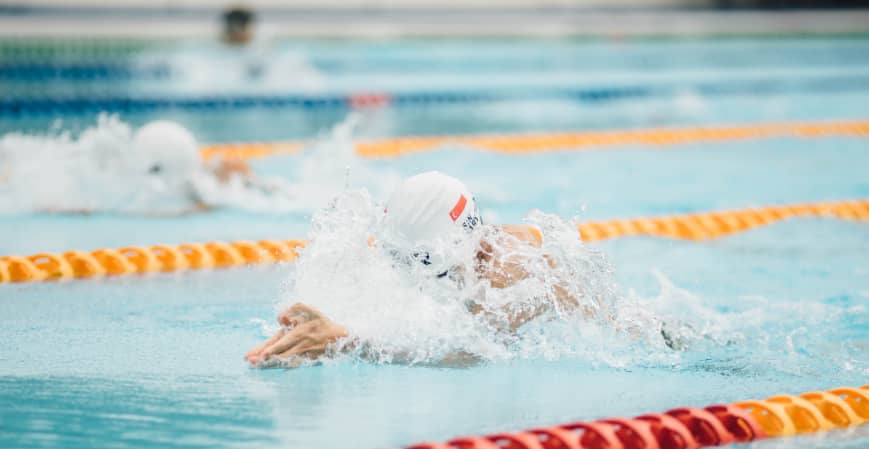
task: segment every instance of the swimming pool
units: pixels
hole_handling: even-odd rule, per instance
[[[250,370],[241,355],[267,335],[278,304],[293,301],[294,264],[56,283],[0,284],[0,447],[396,447],[422,441],[604,417],[867,383],[869,371],[869,231],[864,223],[823,219],[796,219],[705,243],[634,237],[596,243],[612,264],[622,308],[639,308],[689,323],[709,336],[684,353],[654,350],[618,340],[571,334],[472,368],[453,369],[383,365],[343,359],[299,370]],[[227,57],[205,43],[147,45],[86,58],[86,64],[127,67],[123,80],[54,78],[3,79],[3,88],[19,101],[98,95],[139,99],[222,96],[339,95],[376,92],[413,95],[422,100],[363,110],[357,138],[426,134],[493,133],[864,119],[869,111],[869,39],[816,39],[629,41],[403,41],[354,44],[339,41],[288,43],[271,48],[274,59],[317,79],[309,83],[248,86],[243,76],[205,81],[182,70],[223,62]],[[869,197],[869,141],[859,137],[838,137],[774,138],[656,147],[634,146],[509,156],[454,147],[396,158],[351,161],[350,187],[367,187],[381,201],[400,177],[431,169],[446,171],[469,184],[489,222],[519,223],[530,209],[591,220]],[[168,218],[21,214],[0,216],[0,255],[194,241],[307,237],[312,213],[260,214],[231,210]],[[191,127],[203,142],[306,139],[321,135],[350,111],[349,107],[231,106],[189,108],[178,105],[124,110],[121,118],[137,125],[155,117],[171,117]],[[315,160],[315,174],[341,190],[346,160],[307,153],[254,160],[255,170],[305,181],[306,160]],[[58,117],[69,130],[93,124],[96,110],[66,106],[57,110],[3,115],[0,130],[46,131]],[[860,448],[869,444],[866,427],[822,435],[753,443],[751,447]],[[545,94],[552,89],[639,89],[648,94],[597,98]],[[38,56],[22,51],[4,58],[5,67],[40,62]],[[329,297],[303,299],[325,310],[336,307]],[[490,89],[496,99],[477,102],[471,94]],[[67,45],[66,64],[83,63]],[[390,316],[413,320],[411,306]],[[159,76],[136,75],[156,65]],[[359,300],[377,301],[375,291]]]

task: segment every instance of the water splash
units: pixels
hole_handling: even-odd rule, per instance
[[[83,213],[106,212],[142,214],[174,214],[195,210],[201,196],[207,205],[210,197],[209,182],[218,183],[204,165],[186,167],[182,170],[151,171],[154,164],[153,156],[135,146],[132,128],[116,116],[101,114],[95,126],[87,128],[76,137],[68,131],[53,130],[43,135],[12,133],[0,137],[0,213],[10,214],[36,212]],[[229,183],[222,191],[239,190],[238,186]]]
[[[308,302],[348,328],[349,332],[364,343],[364,357],[382,362],[434,363],[460,355],[473,359],[491,361],[541,357],[551,359],[569,356],[580,356],[608,364],[625,364],[604,342],[618,340],[623,348],[634,347],[644,337],[631,334],[624,323],[618,323],[618,289],[612,277],[612,269],[601,253],[583,244],[577,237],[574,224],[539,212],[529,215],[529,223],[540,227],[546,236],[542,248],[518,244],[498,226],[487,226],[465,239],[447,238],[424,247],[433,260],[446,261],[442,264],[425,265],[397,259],[390,249],[389,231],[381,226],[383,206],[374,204],[366,191],[348,191],[337,197],[329,207],[314,214],[308,245],[297,265],[288,300]],[[478,277],[476,255],[481,241],[487,242],[505,258],[525,260],[526,277],[508,288],[497,288]],[[524,308],[541,309],[543,314],[514,332],[501,325],[511,312]],[[578,307],[566,308],[558,305],[554,298],[556,286],[567,290],[579,303]],[[471,305],[483,309],[484,313],[470,313]],[[449,269],[449,276],[437,276],[445,266]],[[367,243],[374,235],[374,246]]]
[[[196,184],[197,191],[208,204],[267,214],[306,213],[321,208],[337,195],[352,185],[362,185],[378,193],[386,192],[400,182],[401,178],[396,172],[374,169],[356,153],[353,137],[361,121],[361,115],[352,113],[327,132],[306,144],[301,155],[293,164],[292,182],[285,178],[259,176],[254,180],[237,178],[225,183],[219,183],[212,177],[199,177]]]
[[[347,328],[351,335],[364,343],[348,356],[383,363],[436,364],[463,361],[501,362],[520,359],[545,360],[575,359],[598,365],[622,368],[653,367],[749,374],[783,373],[789,375],[819,374],[844,369],[860,374],[869,367],[857,344],[831,335],[848,314],[865,313],[865,307],[840,308],[829,304],[774,302],[761,298],[707,298],[678,287],[661,272],[653,272],[660,286],[658,295],[646,298],[631,290],[623,291],[614,279],[614,268],[602,252],[577,238],[576,222],[536,211],[526,216],[526,222],[541,229],[544,236],[542,247],[501,245],[509,240],[500,227],[488,226],[466,239],[446,239],[424,247],[434,260],[447,261],[436,267],[399,259],[389,252],[389,231],[382,227],[383,208],[364,191],[347,191],[337,197],[329,207],[314,214],[308,245],[296,265],[297,272],[288,287],[287,302],[307,302]],[[475,256],[482,241],[492,243],[505,259],[523,259],[528,276],[508,288],[498,289],[475,276]],[[535,309],[543,305],[543,313],[514,331],[504,330],[505,310]],[[556,286],[565,290],[579,303],[577,307],[562,307],[555,299]],[[474,303],[488,313],[471,313],[469,305]],[[828,355],[823,365],[813,361],[822,354]],[[436,276],[445,267],[451,268],[447,277]]]
[[[287,49],[280,49],[267,38],[260,38],[245,46],[233,47],[222,45],[187,45],[167,54],[164,48],[161,52],[140,54],[133,63],[144,69],[167,66],[173,77],[172,84],[153,84],[144,83],[139,87],[150,93],[164,93],[169,88],[173,93],[184,95],[222,93],[273,93],[277,92],[314,93],[324,91],[327,79],[308,59],[304,53]]]
[[[362,122],[362,116],[357,113],[351,113],[342,121],[336,124],[327,132],[306,144],[301,159],[297,161],[294,186],[291,191],[298,207],[310,211],[320,209],[336,196],[351,186],[364,186],[375,194],[384,194],[400,183],[402,177],[396,172],[373,168],[362,158],[357,155],[353,138]]]
[[[84,211],[121,209],[137,196],[135,188],[144,183],[147,177],[129,178],[123,183],[118,182],[123,176],[135,172],[140,160],[135,157],[132,147],[132,132],[131,127],[112,116],[100,115],[96,126],[86,129],[76,139],[69,131],[60,131],[54,127],[46,135],[7,134],[0,138],[0,213],[17,213],[37,211]],[[123,188],[132,184],[138,184],[132,188]]]
[[[701,296],[677,286],[661,272],[653,271],[660,290],[655,297],[643,297],[630,289],[625,296],[626,302],[634,304],[634,312],[646,315],[647,319],[658,323],[667,343],[682,351],[680,359],[673,361],[673,366],[690,370],[760,376],[839,376],[848,372],[856,374],[869,372],[869,360],[864,339],[849,334],[849,317],[865,316],[866,306],[861,304],[849,305],[829,304],[824,301],[793,301],[788,298],[767,298],[758,296],[728,297]]]
[[[298,171],[294,182],[282,176],[234,176],[221,180],[215,175],[218,161],[209,161],[182,173],[164,171],[160,173],[148,172],[153,162],[133,145],[133,128],[116,117],[103,114],[98,117],[97,124],[76,136],[57,127],[42,135],[11,133],[0,137],[0,214],[15,214],[36,212],[87,213],[99,212],[145,214],[175,214],[197,210],[200,203],[212,208],[227,208],[269,214],[304,213],[320,207],[344,188],[346,183],[364,183],[379,192],[398,182],[398,175],[372,171],[356,156],[352,141],[352,133],[359,119],[352,115],[328,133],[308,145],[296,166]],[[348,171],[354,175],[352,179],[347,176]]]

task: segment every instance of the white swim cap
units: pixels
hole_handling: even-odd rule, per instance
[[[175,176],[184,177],[197,168],[201,163],[197,142],[191,132],[179,124],[171,121],[159,120],[148,123],[136,132],[133,139],[134,146],[139,155],[144,159],[145,169],[152,174],[171,177]]]
[[[481,222],[473,196],[464,184],[457,179],[436,171],[431,171],[407,178],[394,192],[387,203],[384,224],[401,238],[403,243],[412,245],[424,241],[430,241],[444,237],[461,229],[471,230]]]

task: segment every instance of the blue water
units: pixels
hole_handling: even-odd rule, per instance
[[[519,361],[459,370],[388,366],[349,362],[290,371],[250,371],[241,361],[240,355],[263,336],[255,320],[269,317],[292,267],[265,268],[81,282],[5,286],[0,311],[4,341],[0,355],[2,438],[6,447],[83,447],[103,444],[121,447],[164,445],[172,447],[383,447],[464,434],[516,429],[594,417],[634,414],[682,405],[699,405],[866,382],[866,303],[869,292],[866,257],[869,246],[865,225],[806,219],[707,244],[633,238],[602,245],[617,266],[621,287],[654,296],[659,289],[648,270],[659,269],[676,283],[724,311],[749,305],[775,336],[794,334],[795,353],[781,340],[770,345],[749,340],[735,348],[724,348],[678,366],[612,368],[592,365],[581,360]],[[861,369],[841,370],[841,359],[853,358]],[[862,447],[848,438],[842,447]],[[862,304],[864,308],[847,314],[846,309]]]
[[[530,356],[463,369],[392,366],[345,360],[297,370],[250,370],[240,356],[265,336],[262,320],[272,320],[278,303],[291,299],[292,265],[56,283],[0,285],[0,448],[250,447],[349,448],[397,447],[417,442],[617,415],[632,415],[684,405],[699,405],[869,383],[869,229],[864,223],[819,219],[797,219],[715,241],[695,243],[648,238],[627,238],[596,244],[612,262],[621,295],[673,313],[703,311],[712,325],[730,329],[734,344],[707,344],[666,363],[639,359],[616,365],[596,358]],[[517,223],[530,208],[590,220],[869,197],[869,139],[834,137],[818,139],[778,138],[660,148],[636,147],[512,156],[456,148],[366,163],[368,174],[351,174],[351,186],[370,188],[376,198],[386,197],[376,180],[431,169],[444,170],[468,182],[489,222]],[[855,74],[869,63],[869,41],[860,39],[779,41],[589,42],[534,41],[345,43],[337,42],[280,43],[275,51],[301,52],[325,78],[325,91],[343,92],[374,78],[406,90],[438,81],[452,88],[475,89],[491,74],[504,73],[518,88],[536,83],[535,76],[565,70],[626,77],[640,69],[630,82],[650,82],[650,73],[669,83],[732,78],[724,69],[799,84],[808,68]],[[869,116],[869,89],[773,92],[731,95],[685,95],[593,104],[551,101],[404,106],[364,114],[359,136],[480,133],[861,118]],[[225,210],[183,217],[151,218],[116,216],[0,215],[0,254],[192,241],[306,237],[311,214],[267,215]],[[345,116],[345,110],[169,111],[123,115],[135,125],[157,116],[180,120],[205,142],[312,138]],[[775,442],[756,442],[753,447],[858,448],[869,446],[869,431],[865,428]],[[57,118],[67,130],[90,125],[95,117],[71,113],[0,120],[0,130],[47,130]],[[204,44],[190,44],[126,56],[122,64],[173,64],[178,54],[193,53],[204,63],[220,61]],[[176,95],[184,82],[173,77],[96,88]],[[297,179],[302,154],[254,162],[256,171]],[[55,80],[51,87],[67,92],[92,92],[93,82]],[[207,89],[245,91],[244,83],[224,80]],[[289,91],[297,87],[285,82],[266,91]],[[18,87],[37,88],[36,82],[14,81]],[[440,76],[420,81],[419,72]]]
[[[591,103],[558,99],[472,103],[430,102],[406,105],[371,115],[377,124],[360,130],[360,136],[537,131],[757,122],[764,121],[863,118],[869,101],[869,40],[863,38],[724,40],[514,40],[510,41],[418,40],[380,42],[314,41],[262,41],[250,50],[226,49],[215,43],[196,42],[162,43],[110,57],[82,56],[68,49],[54,59],[23,55],[0,60],[0,86],[5,98],[56,99],[117,97],[144,98],[196,98],[220,96],[332,95],[365,92],[420,93],[452,92],[479,93],[496,89],[519,93],[545,89],[583,90],[668,88],[666,94]],[[344,118],[348,110],[337,107],[307,109],[261,108],[199,110],[169,109],[124,111],[123,118],[136,126],[157,117],[181,120],[204,141],[304,139]],[[44,130],[60,118],[67,130],[92,125],[96,111],[73,108],[45,115],[2,116],[0,130]],[[63,69],[82,66],[101,68],[119,67],[132,74],[122,79],[99,77],[62,77]],[[11,77],[31,65],[43,67],[30,77]],[[146,75],[156,66],[166,73],[154,79]],[[251,77],[251,66],[258,75]]]
[[[516,156],[466,149],[447,148],[395,159],[372,160],[367,163],[375,172],[366,176],[351,174],[350,186],[372,188],[378,174],[408,176],[423,170],[440,170],[464,180],[476,195],[483,215],[492,222],[519,223],[532,208],[567,217],[579,216],[583,221],[706,211],[869,197],[869,178],[865,177],[869,140],[848,137],[817,139],[786,138],[686,145],[664,148],[610,147],[597,151],[566,151]],[[310,214],[273,215],[224,210],[180,217],[156,217],[145,220],[113,215],[80,216],[32,215],[2,217],[3,239],[0,243],[0,254],[153,244],[196,241],[277,238],[304,238],[307,234]],[[258,173],[296,177],[300,156],[283,156],[252,162]],[[385,201],[388,191],[372,192],[381,201]]]

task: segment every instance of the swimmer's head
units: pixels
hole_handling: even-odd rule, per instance
[[[457,179],[436,171],[432,171],[419,174],[406,179],[393,193],[386,205],[384,224],[401,239],[410,244],[445,238],[459,230],[470,231],[480,224],[481,220],[472,194],[464,184]]]
[[[241,7],[234,7],[223,12],[223,39],[226,43],[234,45],[242,45],[248,43],[253,37],[252,27],[255,17],[253,12],[248,9]]]
[[[172,121],[160,120],[148,123],[137,131],[133,138],[133,144],[136,151],[144,161],[144,169],[150,176],[165,178],[185,178],[199,167],[201,163],[197,142],[191,132],[182,126]]]

